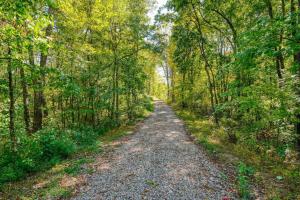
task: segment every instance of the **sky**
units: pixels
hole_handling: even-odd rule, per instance
[[[154,0],[155,2],[154,6],[153,7],[148,13],[148,15],[150,19],[150,24],[154,24],[155,20],[155,16],[158,12],[159,8],[165,5],[167,1],[168,0]],[[158,75],[161,76],[163,81],[166,83],[166,78],[162,67],[161,66],[157,66],[156,70],[157,70]]]
[[[159,8],[165,5],[167,1],[168,0],[154,0],[155,2],[154,7],[149,11],[148,16],[149,14],[151,24],[155,23],[154,22],[155,15],[157,14]]]
[[[148,13],[149,19],[150,17],[150,24],[154,24],[155,20],[155,16],[158,12],[159,8],[165,5],[167,1],[168,0],[154,0],[155,2],[153,7]],[[166,78],[164,74],[163,69],[161,66],[157,66],[156,71],[157,69],[157,72],[162,78],[164,82],[166,82]]]

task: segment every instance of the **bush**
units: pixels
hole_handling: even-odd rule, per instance
[[[75,141],[78,146],[82,146],[83,147],[95,144],[97,140],[96,139],[101,133],[101,132],[99,133],[95,132],[92,128],[88,127],[81,127],[76,130],[71,132],[71,137],[73,141]]]
[[[143,102],[143,104],[145,108],[147,111],[152,111],[150,112],[154,111],[153,99],[150,97],[146,97]]]
[[[4,147],[1,151],[2,153],[0,156],[0,184],[6,182],[18,180],[20,178],[24,176],[24,171],[23,169],[18,167],[22,162],[22,161],[19,156],[11,152],[9,148],[8,147]]]
[[[135,105],[134,105],[132,113],[134,115],[132,115],[134,120],[133,121],[138,118],[142,118],[144,116],[145,112],[145,111],[149,111],[150,112],[154,111],[154,107],[152,98],[147,96],[144,96],[141,100],[140,102]]]
[[[71,140],[65,132],[59,131],[53,129],[44,133],[40,133],[39,141],[40,143],[43,155],[41,156],[45,159],[54,160],[58,160],[63,159],[74,153],[76,149],[74,141]]]
[[[80,148],[94,147],[97,148],[96,144],[98,136],[111,129],[111,123],[102,123],[102,126],[97,128],[97,131],[91,127],[77,127],[76,130],[61,130],[53,128],[45,128],[29,136],[27,134],[23,133],[19,135],[18,140],[19,141],[16,152],[12,152],[8,143],[3,143],[0,147],[0,185],[4,183],[18,180],[25,177],[27,174],[44,170],[49,168],[76,152]]]
[[[253,176],[254,172],[254,170],[253,168],[248,166],[241,162],[238,166],[238,175],[237,179],[238,183],[238,190],[240,195],[242,199],[246,200],[251,199],[250,187],[249,178],[249,177]]]
[[[39,171],[41,167],[41,163],[43,152],[42,145],[41,147],[40,142],[37,136],[36,135],[32,135],[32,137],[24,136],[20,138],[20,142],[17,154],[20,161],[19,165],[19,169],[20,168],[27,172],[32,172]]]
[[[10,165],[2,166],[2,167],[0,171],[1,175],[0,173],[0,184],[6,182],[18,180],[20,178],[24,176],[24,172],[20,169],[18,169],[14,166],[12,165],[14,164],[8,164]]]
[[[76,147],[75,143],[71,138],[68,133],[55,129],[45,129],[36,133],[31,136],[23,135],[20,139],[17,152],[12,152],[8,146],[4,146],[0,151],[0,184],[7,182],[19,180],[29,173],[40,171],[48,168],[52,166],[61,160],[64,159],[76,151]]]

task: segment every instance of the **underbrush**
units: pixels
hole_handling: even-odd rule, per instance
[[[103,122],[101,127],[77,126],[69,129],[45,128],[31,135],[27,135],[24,133],[19,133],[19,138],[17,151],[11,151],[8,143],[0,145],[0,199],[29,199],[62,198],[71,195],[73,188],[61,186],[64,179],[76,179],[71,177],[75,177],[83,173],[89,173],[93,172],[93,168],[84,169],[82,166],[87,163],[93,162],[96,154],[102,151],[103,144],[107,144],[124,136],[130,133],[136,123],[146,117],[153,109],[153,105],[151,99],[147,99],[139,109],[139,113],[129,122],[124,121],[118,127],[109,121]]]
[[[236,166],[236,187],[239,194],[242,199],[251,199],[253,194],[251,185],[257,185],[257,188],[263,188],[261,192],[265,199],[282,199],[291,200],[300,199],[300,166],[299,161],[296,157],[293,149],[288,145],[276,145],[276,141],[266,140],[257,141],[251,137],[244,137],[244,130],[235,130],[238,140],[235,144],[231,142],[225,128],[221,126],[219,127],[215,125],[212,118],[198,114],[185,110],[181,110],[177,109],[177,115],[184,120],[188,130],[208,152],[212,156],[225,165],[231,165]]]
[[[103,144],[107,144],[129,133],[133,126],[122,126],[112,130],[104,132],[101,135],[94,139],[92,144],[83,143],[76,144],[76,140],[73,140],[75,147],[76,147],[74,152],[65,158],[63,157],[59,160],[55,159],[55,163],[49,163],[48,160],[38,160],[42,163],[48,163],[48,165],[44,168],[29,174],[24,174],[19,177],[18,181],[11,181],[2,185],[0,189],[0,199],[63,199],[68,197],[73,194],[74,190],[78,184],[83,184],[85,180],[83,175],[93,173],[94,171],[92,164],[95,160],[96,156],[103,151]],[[21,171],[18,168],[16,172]],[[88,136],[83,136],[79,138],[87,137]],[[27,175],[31,175],[27,178],[26,178]]]
[[[20,138],[20,142],[18,145],[18,150],[15,152],[11,151],[7,145],[1,150],[0,161],[0,185],[4,183],[19,180],[23,178],[27,175],[36,172],[46,170],[84,148],[94,146],[97,138],[103,132],[98,132],[90,128],[80,128],[77,130],[61,130],[53,128],[46,128],[31,135]]]

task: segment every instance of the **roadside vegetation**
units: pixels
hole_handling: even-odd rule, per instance
[[[130,126],[152,109],[152,100],[150,96],[155,94],[158,88],[154,87],[159,80],[154,68],[159,60],[149,41],[144,40],[151,31],[147,14],[150,4],[146,1],[129,0],[115,1],[111,0],[107,1],[39,0],[9,0],[0,2],[0,197],[8,198],[9,193],[15,198],[28,195],[44,199],[49,195],[69,195],[69,190],[64,187],[60,188],[59,182],[62,176],[68,176],[76,174],[80,169],[81,165],[91,160],[86,157],[91,152],[100,151],[104,142],[116,139]],[[44,189],[40,190],[41,186],[36,186],[36,191],[31,188],[37,181],[51,190]],[[113,135],[105,136],[113,130],[117,130]],[[28,194],[18,191],[24,187]]]
[[[189,110],[183,110],[179,107],[175,107],[176,113],[185,123],[188,131],[195,139],[206,151],[213,160],[224,168],[229,168],[228,174],[226,174],[226,178],[231,178],[236,184],[236,190],[242,199],[251,199],[255,197],[255,192],[258,192],[258,196],[262,196],[267,199],[297,199],[300,194],[300,165],[295,154],[287,158],[280,148],[270,150],[266,147],[262,147],[258,150],[256,145],[249,144],[247,140],[243,139],[243,132],[237,133],[239,139],[238,143],[234,144],[229,141],[229,137],[225,126],[217,126],[214,122],[212,117],[206,115],[202,115]],[[264,153],[259,152],[264,150]]]
[[[149,110],[145,110],[139,117],[127,124],[110,130],[106,130],[100,133],[93,130],[93,134],[88,134],[88,132],[83,132],[84,138],[80,139],[80,145],[76,145],[75,141],[69,140],[75,143],[71,143],[72,148],[77,147],[74,151],[70,152],[67,156],[60,159],[55,158],[55,163],[53,160],[37,160],[37,162],[43,163],[48,167],[40,168],[34,173],[27,174],[28,177],[22,177],[22,180],[15,181],[1,185],[0,190],[0,199],[61,199],[68,198],[75,194],[78,187],[86,184],[86,176],[93,173],[96,169],[94,169],[95,162],[97,162],[96,158],[100,157],[105,157],[108,152],[112,150],[115,146],[114,142],[122,140],[123,137],[128,136],[134,132],[136,125],[147,117],[153,111],[153,107],[150,101]],[[63,147],[67,150],[66,146]]]
[[[219,160],[234,166],[237,189],[242,199],[251,199],[253,195],[253,184],[262,188],[261,193],[267,199],[300,199],[300,35],[300,1],[292,0],[168,0],[166,5],[158,11],[154,24],[150,23],[148,13],[153,4],[152,0],[0,0],[0,192],[0,196],[11,194],[40,198],[68,196],[73,191],[60,186],[82,179],[75,177],[82,172],[81,166],[91,161],[89,154],[103,149],[103,143],[112,141],[122,136],[128,125],[133,125],[149,111],[153,109],[151,96],[155,96],[172,104],[198,142]],[[25,190],[34,185],[36,190]]]
[[[288,1],[262,0],[223,1],[207,0],[202,1],[194,0],[169,0],[167,4],[156,17],[158,31],[156,37],[162,53],[164,62],[163,69],[165,74],[167,94],[165,100],[176,106],[180,116],[186,121],[191,132],[206,149],[213,154],[228,154],[237,158],[236,167],[236,180],[241,196],[245,199],[252,199],[247,191],[248,185],[252,181],[260,183],[264,193],[263,197],[267,199],[299,199],[300,185],[299,155],[300,151],[300,56],[299,37],[300,11],[299,2],[292,0]],[[230,158],[223,160],[231,162]]]

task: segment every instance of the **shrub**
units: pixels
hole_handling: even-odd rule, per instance
[[[24,173],[24,169],[17,167],[20,166],[22,160],[21,159],[17,154],[11,152],[9,148],[8,147],[4,147],[1,152],[3,153],[0,156],[0,184],[5,182],[18,180],[19,178],[23,177]]]
[[[150,112],[154,111],[153,99],[150,97],[146,97],[143,102],[143,104],[145,108],[147,111],[152,111]]]
[[[96,143],[96,138],[97,138],[99,134],[92,129],[93,128],[87,127],[81,127],[77,130],[71,131],[71,137],[74,142],[79,146],[85,147],[86,146],[92,145]]]
[[[24,136],[20,138],[20,142],[17,154],[20,160],[19,167],[20,168],[27,172],[32,172],[39,171],[41,167],[41,163],[40,161],[42,160],[43,150],[40,144],[40,142],[36,136],[37,135],[32,135],[32,137]]]
[[[250,188],[249,177],[253,175],[254,173],[254,172],[253,168],[248,166],[241,162],[240,162],[238,166],[238,175],[237,179],[238,183],[238,190],[240,195],[242,199],[247,200],[251,198]]]
[[[31,136],[23,135],[20,139],[20,143],[18,144],[18,148],[16,152],[12,152],[8,146],[4,146],[0,151],[0,184],[7,182],[14,181],[23,178],[26,174],[42,170],[50,167],[75,152],[76,148],[75,142],[73,142],[68,133],[55,129],[44,129],[36,133]]]
[[[65,132],[59,131],[55,129],[51,129],[53,130],[46,131],[42,133],[39,133],[40,135],[39,139],[38,139],[40,143],[43,155],[41,156],[45,159],[54,160],[58,160],[63,159],[75,152],[76,148],[75,144],[71,139]]]
[[[10,163],[9,165],[3,166],[1,167],[0,172],[1,173],[0,176],[0,184],[3,183],[11,181],[19,180],[18,179],[24,176],[24,172],[20,169],[18,169]]]

